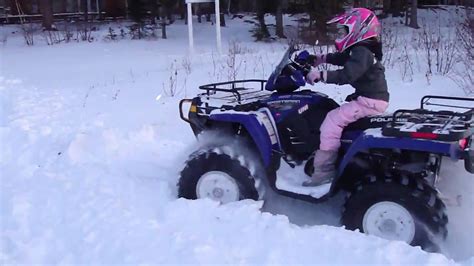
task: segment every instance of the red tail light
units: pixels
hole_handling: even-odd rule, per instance
[[[468,141],[467,139],[460,139],[462,140],[458,140],[460,141],[458,142],[461,149],[463,150],[467,147]]]
[[[436,139],[438,138],[438,134],[426,132],[412,132],[411,135],[412,138],[416,138],[429,139]]]

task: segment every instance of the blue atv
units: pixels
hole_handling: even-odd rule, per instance
[[[328,112],[340,106],[325,94],[308,90],[297,90],[305,84],[304,76],[311,68],[308,62],[308,53],[304,51],[297,54],[295,49],[290,47],[268,80],[243,80],[209,84],[200,87],[204,92],[192,99],[183,99],[180,103],[180,117],[188,123],[202,144],[200,148],[190,156],[181,172],[178,184],[178,195],[188,199],[209,198],[224,203],[246,199],[262,200],[267,186],[285,196],[312,202],[321,202],[342,191],[348,192],[340,222],[348,229],[355,230],[393,240],[399,240],[433,251],[437,250],[438,242],[446,237],[448,220],[445,205],[441,199],[436,186],[443,157],[464,160],[466,170],[474,174],[474,98],[434,96],[422,97],[420,108],[413,110],[398,110],[392,114],[363,118],[349,125],[343,132],[338,162],[338,176],[331,183],[315,187],[303,187],[301,183],[313,173],[313,152],[319,148],[320,126]]]

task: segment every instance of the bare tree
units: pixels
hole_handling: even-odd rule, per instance
[[[68,1],[64,0],[59,1],[60,5],[59,4],[60,8],[60,12],[65,13],[67,12],[67,4],[66,2]]]
[[[286,1],[282,0],[277,0],[275,4],[276,4],[276,10],[275,14],[276,24],[276,35],[280,38],[285,38],[284,32],[283,19],[283,8],[285,4]]]
[[[52,4],[52,0],[39,0],[39,3],[41,11],[43,17],[42,26],[43,26],[45,30],[52,30],[53,28],[53,15]]]
[[[88,19],[89,10],[88,1],[89,0],[82,0],[81,3],[82,7],[83,5],[84,15],[84,21],[86,21],[87,23]]]
[[[162,31],[162,37],[163,39],[167,39],[166,24],[166,17],[167,16],[163,15],[161,17],[161,23],[160,23]]]
[[[262,38],[266,38],[270,37],[270,33],[269,32],[266,24],[265,23],[265,18],[264,20],[265,12],[265,1],[263,0],[258,0],[256,1],[257,7],[257,18],[259,22],[260,30],[260,34]]]
[[[156,25],[156,19],[158,15],[158,2],[156,0],[152,0],[150,1],[151,13],[151,23],[152,25]]]
[[[411,0],[410,15],[410,22],[409,26],[413,28],[417,29],[419,28],[417,18],[417,7],[418,1],[416,0]]]
[[[402,2],[402,0],[391,0],[390,9],[390,14],[391,12],[394,17],[400,17],[402,14],[403,7]]]
[[[383,12],[384,14],[388,14],[391,10],[391,2],[393,1],[389,0],[383,0]]]

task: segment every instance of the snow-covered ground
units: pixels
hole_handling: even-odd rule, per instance
[[[222,29],[225,46],[239,47],[242,52],[235,57],[238,67],[230,70],[232,56],[216,54],[214,46],[213,26],[195,24],[196,53],[188,56],[186,26],[179,22],[169,28],[168,40],[106,42],[99,38],[91,43],[73,43],[47,46],[40,39],[34,47],[26,47],[20,34],[11,26],[0,28],[8,38],[0,49],[0,264],[139,264],[217,263],[248,264],[415,264],[424,265],[461,263],[467,265],[474,264],[474,177],[465,172],[461,163],[446,162],[442,170],[441,191],[446,197],[462,199],[449,205],[449,236],[443,247],[443,254],[431,254],[401,242],[392,242],[346,230],[338,223],[342,201],[340,196],[318,206],[269,193],[265,202],[244,201],[222,206],[208,200],[189,201],[177,198],[176,182],[184,161],[196,145],[194,137],[188,125],[179,119],[178,102],[182,97],[193,97],[199,84],[225,80],[235,74],[240,78],[266,78],[280,58],[285,48],[285,43],[253,43],[248,30],[250,26],[236,19],[227,21],[229,26]],[[423,71],[414,72],[413,82],[402,82],[398,68],[386,70],[391,94],[391,109],[417,107],[420,97],[426,94],[463,95],[462,91],[447,77],[433,76],[428,86]],[[317,84],[313,89],[326,93],[340,101],[352,90],[348,88]]]

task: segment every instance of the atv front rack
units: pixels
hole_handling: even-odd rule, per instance
[[[392,119],[382,130],[383,135],[388,136],[417,138],[444,141],[457,141],[471,136],[474,132],[474,104],[467,106],[454,103],[462,102],[469,103],[474,102],[474,98],[449,97],[441,96],[429,96],[422,97],[420,109],[408,110],[402,109],[398,110],[393,114]],[[448,107],[457,111],[446,110],[438,111],[427,110],[426,106]],[[432,102],[436,100],[439,102]]]
[[[219,109],[242,111],[252,107],[252,105],[258,104],[259,100],[268,96],[271,93],[263,89],[267,80],[252,79],[247,80],[241,80],[213,83],[200,86],[199,89],[206,91],[198,95],[200,102],[197,103],[197,109],[199,113],[209,114],[212,110]]]

